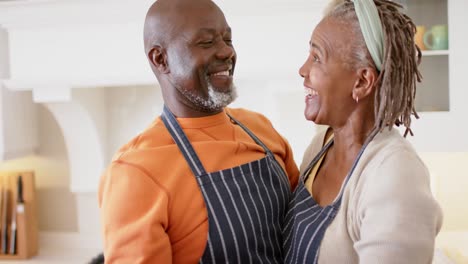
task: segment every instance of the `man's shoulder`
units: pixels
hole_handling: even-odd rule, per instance
[[[289,144],[287,141],[274,126],[272,122],[265,115],[249,110],[241,108],[235,109],[226,109],[229,114],[230,114],[243,125],[254,134],[264,143],[269,147],[274,148],[273,146],[279,146],[282,152]]]
[[[174,143],[169,133],[162,122],[160,118],[157,118],[152,124],[119,148],[113,157],[113,160],[122,159],[128,155],[137,155],[144,152],[156,152],[160,149],[166,146],[175,144]]]
[[[260,113],[250,110],[243,108],[226,108],[226,112],[233,116],[236,119],[242,123],[246,125],[251,124],[262,124],[270,126],[272,126],[271,121],[264,115]]]

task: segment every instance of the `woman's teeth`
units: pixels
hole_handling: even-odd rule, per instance
[[[305,91],[306,95],[313,96],[317,96],[318,94],[318,92],[310,88],[305,88]]]

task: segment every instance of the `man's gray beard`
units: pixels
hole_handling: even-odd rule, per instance
[[[202,110],[208,112],[221,110],[228,105],[234,101],[237,97],[237,93],[236,88],[234,84],[231,85],[230,91],[225,93],[223,92],[216,91],[209,81],[207,81],[208,87],[208,98],[204,98],[198,95],[196,95],[186,90],[183,91],[183,92],[187,99]]]

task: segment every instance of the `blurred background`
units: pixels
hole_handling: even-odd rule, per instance
[[[97,199],[97,189],[100,176],[116,150],[146,127],[163,110],[160,90],[143,53],[142,30],[146,11],[153,1],[147,0],[2,0],[0,4],[0,171],[35,171],[39,255],[25,262],[32,263],[84,263],[102,250]],[[431,174],[431,187],[444,212],[444,224],[437,242],[438,254],[459,264],[468,254],[468,119],[468,89],[465,79],[468,57],[468,18],[465,13],[468,8],[468,0],[406,0],[400,1],[418,26],[417,42],[423,50],[423,61],[421,67],[424,79],[418,88],[417,107],[421,118],[413,123],[414,137],[409,138],[425,162]],[[245,107],[262,113],[271,119],[274,125],[291,143],[298,165],[306,147],[319,128],[303,119],[304,91],[298,70],[308,55],[308,42],[313,29],[320,19],[328,0],[218,0],[233,31],[233,41],[238,56],[235,77],[239,98],[231,107]]]

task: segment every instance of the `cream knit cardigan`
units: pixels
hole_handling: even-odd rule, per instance
[[[319,264],[406,264],[430,264],[433,258],[435,238],[441,228],[442,220],[442,213],[430,190],[430,179],[428,170],[408,141],[402,137],[396,129],[390,130],[386,129],[379,133],[367,147],[356,167],[344,191],[341,206],[338,213],[326,232],[320,248],[319,259]],[[316,136],[306,151],[301,166],[301,175],[320,149],[324,140],[325,130]]]

